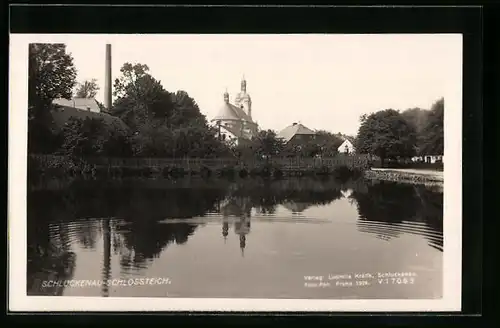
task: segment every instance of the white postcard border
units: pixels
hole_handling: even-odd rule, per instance
[[[450,77],[444,98],[445,104],[444,204],[443,231],[444,236],[443,265],[443,298],[438,300],[350,300],[232,299],[160,298],[125,298],[34,296],[26,296],[26,234],[27,144],[28,44],[35,42],[65,42],[79,38],[91,39],[103,44],[122,41],[131,42],[137,38],[161,38],[161,35],[110,35],[100,34],[76,35],[10,34],[9,89],[9,139],[8,216],[8,245],[9,271],[8,282],[10,311],[36,312],[43,311],[255,311],[263,312],[270,311],[286,312],[291,311],[323,312],[354,311],[358,312],[375,311],[461,311],[462,201],[462,34],[430,34],[434,37],[438,36],[450,43],[450,54],[459,54],[450,58],[450,65],[454,65],[456,76]]]

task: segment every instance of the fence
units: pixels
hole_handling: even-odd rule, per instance
[[[270,165],[287,170],[323,168],[324,167],[333,168],[341,166],[361,168],[365,168],[369,166],[371,162],[369,155],[355,155],[351,156],[343,155],[339,155],[331,158],[309,158],[301,157],[287,158],[279,157],[263,159],[245,159],[227,158],[213,159],[191,158],[88,158],[82,159],[85,163],[96,166],[117,167],[159,167],[182,167],[188,169],[197,169],[204,167],[214,169],[226,167],[244,167],[249,168],[260,167],[264,165]],[[57,162],[72,161],[68,157],[52,155],[30,155],[31,158],[36,159],[40,165],[45,166],[50,163]]]

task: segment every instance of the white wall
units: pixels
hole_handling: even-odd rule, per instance
[[[354,147],[350,141],[346,140],[338,147],[338,152],[341,153],[346,153],[346,144],[349,153],[354,153],[355,151]]]

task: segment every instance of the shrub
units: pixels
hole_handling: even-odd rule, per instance
[[[203,177],[210,177],[212,174],[212,170],[210,168],[203,166],[205,167],[202,167],[200,171],[200,175]]]
[[[248,170],[245,168],[241,169],[239,172],[239,176],[242,178],[246,178],[249,174]]]

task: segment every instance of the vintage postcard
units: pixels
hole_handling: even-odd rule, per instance
[[[12,311],[406,311],[460,311],[461,298],[462,35],[458,34],[386,34],[158,35],[43,35],[10,34],[9,169],[9,304]]]

